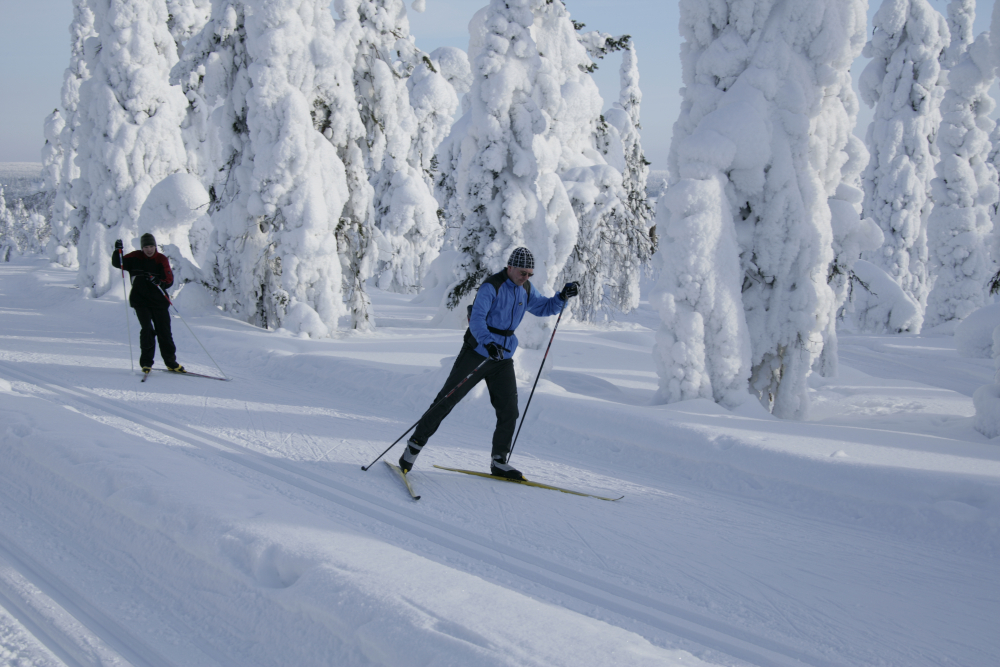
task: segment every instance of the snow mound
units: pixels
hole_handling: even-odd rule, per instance
[[[871,263],[863,260],[858,260],[853,267],[854,274],[861,284],[854,287],[851,302],[855,323],[860,331],[874,333],[886,333],[919,332],[921,320],[920,307],[885,271]]]
[[[958,354],[963,357],[972,358],[992,358],[999,352],[994,345],[994,332],[1000,325],[1000,303],[995,303],[976,310],[958,325],[955,330],[955,343]]]

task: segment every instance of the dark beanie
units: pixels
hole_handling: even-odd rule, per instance
[[[156,242],[154,237],[151,233],[142,234],[140,243],[141,247],[150,246],[156,246]]]
[[[508,261],[508,266],[516,268],[534,269],[534,259],[532,254],[526,247],[517,247],[511,254]]]

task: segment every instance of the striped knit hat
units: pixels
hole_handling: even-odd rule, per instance
[[[526,247],[518,247],[510,255],[507,265],[514,268],[534,269],[534,259],[532,254]]]

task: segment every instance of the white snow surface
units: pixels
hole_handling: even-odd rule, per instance
[[[0,264],[0,592],[0,663],[11,665],[765,665],[1000,665],[1000,443],[975,431],[972,393],[995,380],[992,360],[958,357],[951,335],[840,335],[840,377],[809,379],[811,421],[779,421],[751,400],[731,412],[703,398],[657,406],[652,351],[660,318],[646,300],[620,322],[600,326],[561,322],[511,461],[537,480],[624,499],[614,503],[440,471],[431,464],[484,470],[493,423],[488,395],[481,384],[452,412],[409,475],[422,499],[414,502],[384,464],[361,470],[419,417],[446,377],[463,332],[431,324],[438,300],[372,290],[378,321],[372,333],[339,332],[320,340],[250,326],[219,311],[196,283],[183,286],[175,301],[191,330],[174,320],[180,360],[193,372],[218,373],[192,336],[193,332],[232,379],[228,383],[154,372],[145,384],[130,368],[124,295],[114,288],[99,299],[84,298],[73,271],[35,257]],[[543,352],[520,349],[516,358],[522,413]]]

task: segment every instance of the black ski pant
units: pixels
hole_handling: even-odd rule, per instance
[[[505,461],[508,456],[518,417],[517,392],[513,360],[507,359],[502,361],[487,361],[477,373],[437,407],[429,411],[421,418],[412,437],[415,442],[423,445],[434,434],[443,420],[463,397],[481,380],[485,379],[497,420],[492,443],[492,458],[499,456]],[[483,361],[484,357],[467,345],[463,345],[446,382],[431,405],[440,401],[477,366]]]
[[[176,348],[172,338],[169,310],[160,308],[134,307],[141,328],[140,333],[140,367],[152,367],[153,363],[156,341],[158,341],[162,360],[169,367],[176,366]]]

